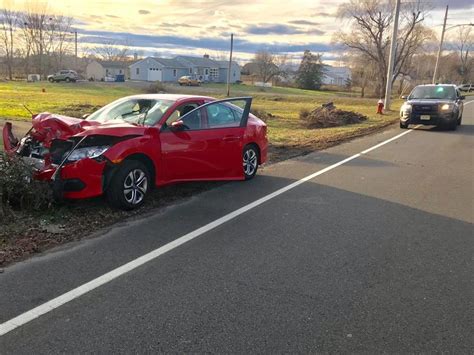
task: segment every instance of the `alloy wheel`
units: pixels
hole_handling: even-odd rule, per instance
[[[144,198],[147,192],[148,186],[148,181],[147,176],[143,170],[139,169],[133,169],[126,177],[123,185],[124,191],[123,189],[124,196],[127,202],[133,205],[139,204]]]
[[[250,148],[244,152],[243,159],[243,166],[244,172],[246,176],[252,176],[255,172],[256,171],[258,162],[257,161],[257,154],[254,149]]]

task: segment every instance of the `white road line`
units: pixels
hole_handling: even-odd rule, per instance
[[[351,156],[345,159],[305,177],[236,210],[185,235],[165,245],[131,261],[111,271],[49,301],[38,306],[12,319],[0,324],[0,336],[28,323],[33,320],[87,293],[141,266],[174,249],[227,222],[252,209],[316,177],[332,170],[367,153],[399,138],[413,131],[414,130],[410,129],[402,133],[357,154]]]

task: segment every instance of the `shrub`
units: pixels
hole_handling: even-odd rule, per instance
[[[161,82],[157,81],[153,83],[144,91],[147,93],[153,94],[154,93],[164,93],[167,91],[166,86]]]
[[[18,156],[10,156],[3,152],[0,152],[0,216],[12,215],[12,210],[39,210],[49,208],[53,202],[53,196],[52,191],[46,182],[38,181],[33,179],[33,169]]]

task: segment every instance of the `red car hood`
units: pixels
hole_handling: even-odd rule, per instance
[[[53,140],[58,139],[66,140],[73,136],[98,135],[106,135],[118,137],[132,135],[143,135],[147,127],[134,125],[124,122],[107,122],[89,121],[77,118],[48,113],[43,113],[33,116],[32,125],[30,136],[49,148]],[[6,124],[3,131],[4,146],[6,151],[12,151],[18,143],[11,131],[11,124]]]

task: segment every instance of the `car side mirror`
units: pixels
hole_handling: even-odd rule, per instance
[[[406,100],[407,100],[408,96],[407,95],[403,95],[402,94],[401,99]]]
[[[186,126],[182,120],[178,120],[173,122],[169,126],[172,131],[180,131],[184,130]]]
[[[459,99],[461,100],[465,100],[466,97],[464,96],[460,96]]]

